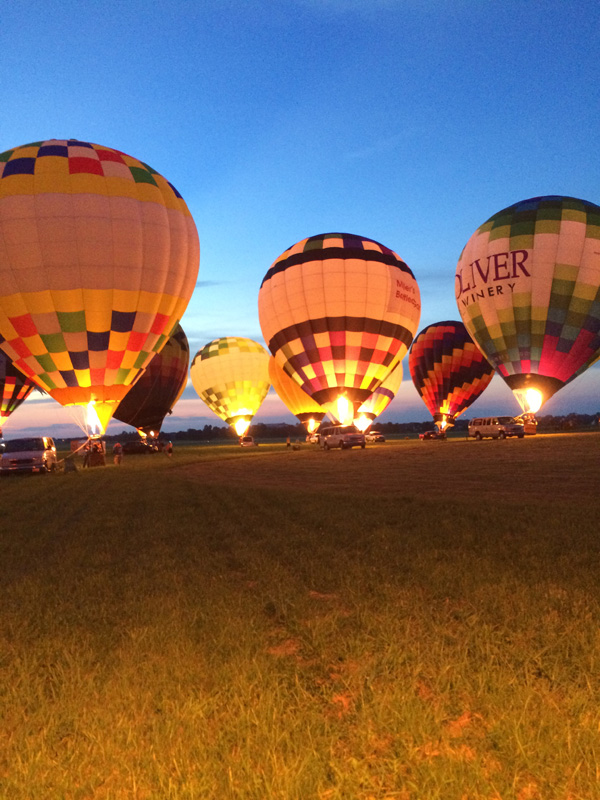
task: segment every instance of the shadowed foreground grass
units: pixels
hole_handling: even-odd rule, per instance
[[[498,443],[418,443],[422,450],[401,442],[363,452],[290,454],[272,447],[241,455],[233,448],[181,450],[171,462],[159,456],[126,459],[122,467],[1,481],[0,580],[0,797],[13,800],[129,798],[279,798],[283,800],[422,799],[585,800],[596,797],[600,767],[600,602],[597,506],[586,491],[559,502],[531,502],[522,480],[502,501],[480,481],[476,500],[464,488],[466,457],[473,475],[490,473],[490,459],[498,458],[503,475],[522,474],[542,456],[547,472],[575,486],[572,463],[581,465],[581,486],[589,486],[600,437],[591,435]],[[369,483],[395,457],[410,481],[375,497],[367,491]],[[428,476],[444,469],[447,497],[428,496]],[[300,479],[314,461],[310,488]]]

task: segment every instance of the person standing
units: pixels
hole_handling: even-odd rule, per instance
[[[122,461],[123,450],[122,446],[120,442],[116,442],[113,447],[113,459],[115,465],[120,465]]]
[[[171,441],[170,441],[166,444],[165,448],[165,452],[170,459],[172,456],[173,450],[173,446]]]

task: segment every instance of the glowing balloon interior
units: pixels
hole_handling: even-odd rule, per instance
[[[242,337],[225,337],[211,341],[195,355],[190,368],[190,376],[195,389],[201,399],[216,415],[233,427],[238,436],[244,436],[254,415],[262,403],[270,388],[268,365],[269,355],[262,345],[250,339]]]
[[[418,286],[411,270],[393,251],[373,240],[351,234],[329,233],[304,239],[288,249],[275,261],[266,274],[259,293],[259,317],[263,336],[279,365],[315,401],[340,422],[351,423],[360,405],[367,400],[404,356],[417,329],[421,306]]]
[[[524,411],[532,411],[590,365],[600,349],[600,207],[584,200],[561,196],[545,196],[524,200],[497,213],[475,231],[467,243],[459,260],[456,273],[456,299],[464,323],[472,337],[515,394]],[[538,393],[534,396],[528,392],[532,389]]]
[[[325,410],[320,406],[280,367],[275,358],[271,356],[269,360],[269,376],[271,384],[279,397],[290,412],[296,416],[305,427],[308,433],[314,432],[325,415]]]
[[[444,430],[478,398],[490,383],[494,374],[494,369],[474,343],[463,324],[458,321],[444,321],[427,326],[415,338],[409,354],[409,369],[414,385],[440,430]]]
[[[163,347],[184,312],[196,282],[199,259],[198,235],[190,213],[179,192],[163,177],[146,164],[115,149],[72,139],[40,141],[0,153],[0,346],[20,370],[64,406],[86,406],[92,401],[103,429],[138,374]]]
[[[400,388],[403,376],[403,365],[399,364],[365,402],[358,408],[358,416],[353,423],[361,430],[366,430],[370,426],[374,419],[384,412],[393,399]]]

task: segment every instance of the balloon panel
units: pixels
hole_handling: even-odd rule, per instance
[[[331,233],[307,238],[285,251],[268,270],[259,293],[259,316],[263,335],[279,365],[320,405],[332,404],[342,392],[356,405],[365,401],[402,359],[415,333],[420,315],[420,296],[418,286],[410,269],[393,251],[373,240],[350,234]]]
[[[0,154],[0,345],[23,373],[31,377],[62,405],[85,404],[91,400],[111,408],[98,409],[99,416],[109,416],[139,372],[164,345],[184,311],[195,286],[199,257],[197,232],[187,206],[175,188],[148,165],[117,150],[75,140],[52,140],[25,145]]]
[[[600,207],[586,201],[564,196],[535,197],[515,204],[494,215],[473,234],[460,257],[456,274],[456,297],[461,316],[470,334],[493,365],[514,390],[527,385],[533,380],[544,387],[546,398],[590,363],[600,346]]]
[[[394,398],[400,388],[403,376],[403,368],[402,364],[398,364],[381,384],[366,401],[362,404],[358,410],[359,415],[363,414],[373,419],[381,415],[386,409]]]
[[[190,350],[187,338],[181,326],[177,325],[174,333],[160,352],[155,355],[125,396],[113,414],[114,418],[149,433],[151,431],[159,432],[165,417],[174,406],[184,390],[187,380]]]
[[[214,413],[229,424],[233,424],[238,417],[251,418],[261,405],[270,388],[268,365],[269,354],[261,344],[244,337],[225,337],[211,341],[195,355],[190,370],[190,375],[195,389],[199,396]]]
[[[12,413],[27,397],[35,387],[33,383],[26,378],[12,363],[8,357],[0,350],[0,427]]]
[[[494,374],[494,369],[473,342],[464,325],[457,321],[446,321],[433,324],[427,327],[416,336],[409,355],[409,369],[414,385],[433,417],[456,418],[477,399],[489,384]]]
[[[312,419],[320,422],[326,414],[325,410],[317,403],[280,367],[275,358],[271,356],[269,360],[269,377],[271,384],[282,401],[288,409],[294,415],[302,422]]]

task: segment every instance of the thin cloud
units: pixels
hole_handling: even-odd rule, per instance
[[[204,281],[200,280],[195,283],[196,288],[201,287],[210,287],[226,285],[231,282],[225,281],[216,281],[206,280]]]
[[[396,149],[407,136],[407,132],[406,131],[387,137],[379,139],[364,147],[346,153],[346,159],[356,160],[368,158],[390,150]]]

